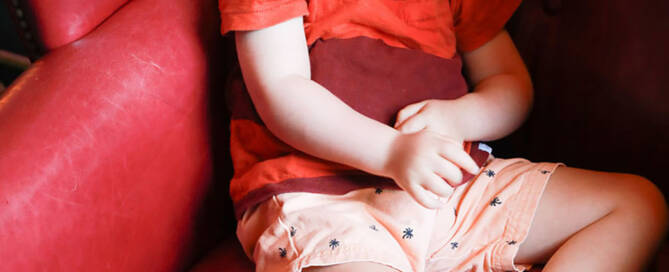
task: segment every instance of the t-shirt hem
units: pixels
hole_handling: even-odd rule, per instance
[[[277,183],[267,184],[246,194],[243,198],[234,202],[234,209],[237,220],[241,219],[245,211],[277,194],[292,192],[301,192],[331,194],[340,195],[345,194],[353,190],[372,187],[385,188],[395,187],[399,189],[392,179],[360,172],[356,174],[326,176],[288,179]]]
[[[241,219],[245,211],[275,195],[291,192],[301,192],[316,193],[340,195],[345,194],[353,190],[372,187],[383,188],[399,188],[395,182],[390,178],[370,174],[357,170],[353,172],[343,173],[337,175],[286,179],[279,182],[266,184],[259,188],[250,191],[244,195],[241,199],[234,201],[234,209],[237,220]],[[466,145],[466,150],[479,167],[483,166],[491,153],[479,148],[480,142],[473,142]],[[475,176],[463,170],[463,184],[469,181]]]

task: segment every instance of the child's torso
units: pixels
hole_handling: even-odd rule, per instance
[[[398,111],[407,105],[427,99],[455,99],[467,93],[468,87],[461,73],[462,64],[459,57],[446,59],[419,51],[389,46],[380,41],[364,37],[347,39],[320,40],[314,43],[309,51],[313,79],[355,110],[372,119],[391,126]],[[371,175],[349,167],[313,157],[290,147],[271,134],[258,116],[244,87],[242,78],[239,72],[230,83],[227,100],[231,113],[231,152],[234,168],[234,176],[229,187],[238,217],[248,208],[275,194],[290,192],[310,192],[340,194],[359,188],[396,186],[392,180]],[[464,147],[481,166],[489,154],[469,144]]]

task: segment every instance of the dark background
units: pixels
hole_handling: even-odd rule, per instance
[[[25,49],[20,41],[14,25],[10,18],[8,9],[5,3],[0,3],[0,50],[8,51],[16,54],[25,55],[26,53]],[[13,67],[0,63],[0,81],[7,87],[22,71]]]

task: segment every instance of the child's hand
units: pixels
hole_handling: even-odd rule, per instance
[[[427,208],[439,208],[443,204],[434,196],[448,197],[453,191],[453,186],[459,185],[462,181],[462,175],[460,168],[472,173],[477,173],[479,169],[476,163],[463,149],[461,144],[435,133],[425,130],[421,130],[415,133],[399,134],[393,144],[393,148],[385,168],[390,177],[403,189],[407,192],[419,203]]]
[[[459,141],[462,145],[463,138],[458,131],[451,118],[457,113],[448,100],[441,100],[431,99],[408,105],[398,112],[397,119],[394,127],[402,133],[413,133],[423,129],[426,129],[448,137],[454,140]]]

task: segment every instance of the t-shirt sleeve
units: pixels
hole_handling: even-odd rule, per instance
[[[456,37],[457,49],[461,52],[467,52],[472,51],[482,46],[496,36],[502,29],[513,13],[520,4],[521,0],[451,0],[451,6]]]
[[[271,26],[295,17],[304,16],[308,14],[308,8],[306,0],[219,0],[219,8],[221,15],[221,33],[225,34],[230,31],[241,30],[253,30],[260,29]]]

